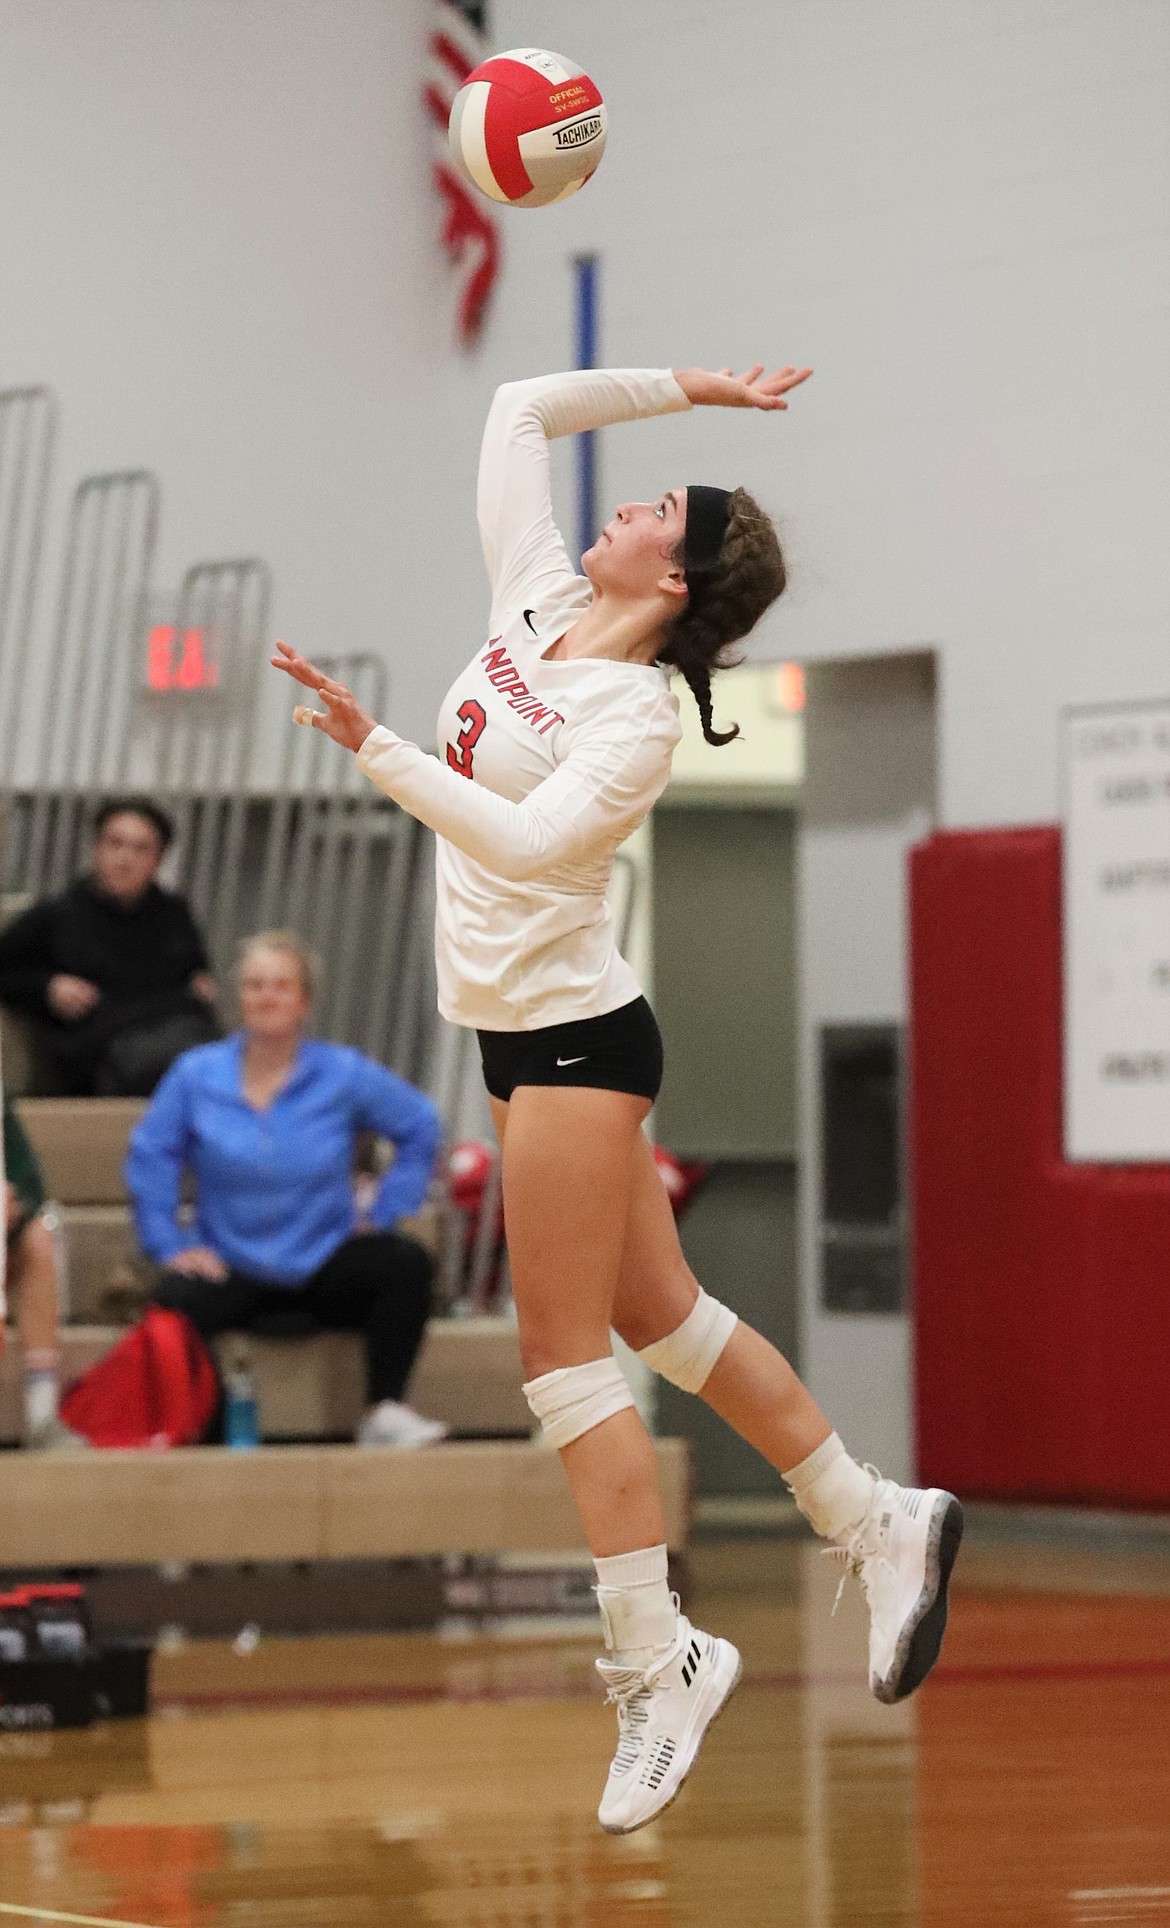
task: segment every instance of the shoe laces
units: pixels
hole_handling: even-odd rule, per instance
[[[873,1608],[875,1587],[881,1578],[894,1576],[894,1565],[883,1551],[884,1535],[874,1535],[872,1528],[876,1507],[872,1504],[868,1511],[842,1542],[822,1549],[822,1557],[838,1562],[843,1568],[835,1595],[830,1617],[835,1616],[848,1579],[852,1576],[860,1582],[868,1607]],[[866,1462],[864,1469],[875,1479],[875,1500],[878,1485],[882,1484],[882,1476],[876,1467]]]
[[[645,1741],[652,1693],[662,1672],[677,1658],[684,1640],[680,1633],[663,1651],[644,1666],[635,1668],[619,1668],[606,1661],[598,1661],[607,1685],[606,1704],[615,1704],[618,1713],[619,1737],[613,1765],[619,1772],[628,1769],[637,1760]],[[680,1606],[678,1596],[672,1594],[677,1612]]]

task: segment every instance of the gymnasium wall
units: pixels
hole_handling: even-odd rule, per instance
[[[394,670],[396,721],[426,738],[439,697],[483,620],[483,593],[471,519],[474,454],[482,412],[498,379],[563,364],[572,354],[570,255],[587,248],[603,254],[603,354],[614,361],[665,363],[808,357],[818,374],[782,422],[711,414],[611,432],[602,453],[603,501],[652,492],[676,477],[743,478],[783,513],[793,562],[793,591],[758,635],[761,654],[839,657],[930,645],[941,652],[941,819],[960,825],[1042,820],[1056,811],[1055,718],[1061,703],[1162,690],[1170,597],[1167,297],[1170,293],[1170,10],[1155,0],[899,0],[741,0],[718,14],[703,0],[676,0],[669,11],[605,0],[492,0],[495,44],[551,43],[591,65],[609,97],[613,133],[604,166],[586,191],[562,208],[505,216],[506,268],[483,347],[469,359],[452,352],[451,287],[437,247],[419,86],[428,13],[424,0],[0,0],[0,379],[54,382],[65,410],[58,482],[92,468],[137,461],[159,469],[166,489],[160,577],[168,582],[197,554],[258,552],[275,567],[278,627],[306,644],[383,648]]]
[[[1170,165],[1170,11],[1161,0],[950,0],[738,0],[726,9],[684,0],[663,11],[615,0],[497,0],[498,40],[570,46],[606,87],[613,131],[603,167],[584,193],[540,219],[510,222],[511,264],[488,354],[500,371],[551,365],[564,348],[563,260],[578,248],[604,253],[604,353],[614,360],[745,364],[758,356],[811,361],[817,375],[781,422],[716,414],[612,433],[602,462],[607,497],[692,476],[754,484],[785,517],[794,566],[792,592],[760,633],[760,651],[819,659],[932,646],[940,652],[940,809],[946,823],[983,824],[1051,819],[1056,809],[1056,716],[1061,703],[1164,691],[1170,594],[1170,447],[1163,429],[1170,410]]]
[[[54,493],[57,529],[68,491],[81,474],[127,464],[155,468],[164,487],[158,585],[171,592],[196,557],[259,554],[275,571],[274,630],[313,650],[378,649],[390,659],[395,719],[431,742],[436,701],[482,619],[481,574],[472,518],[475,446],[490,375],[453,354],[453,289],[439,255],[429,181],[429,135],[420,104],[425,8],[412,0],[0,0],[0,385],[47,380],[58,392],[62,414]],[[53,540],[40,614],[48,638],[59,549]]]

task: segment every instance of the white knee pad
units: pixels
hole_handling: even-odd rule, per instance
[[[549,1445],[560,1450],[623,1409],[635,1407],[635,1403],[624,1375],[613,1355],[586,1364],[553,1370],[523,1385],[522,1389]]]
[[[700,1288],[698,1299],[685,1320],[664,1338],[640,1350],[639,1355],[653,1370],[681,1389],[694,1393],[700,1392],[728,1342],[738,1322],[737,1315]]]

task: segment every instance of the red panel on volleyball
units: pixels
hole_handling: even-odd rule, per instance
[[[602,96],[587,75],[579,74],[564,82],[550,83],[544,75],[505,57],[494,57],[478,67],[470,78],[492,83],[488,97],[484,122],[485,146],[493,177],[509,199],[518,200],[530,192],[533,186],[516,146],[517,137],[602,105]]]
[[[1061,1122],[1061,915],[1060,832],[1044,827],[1002,831],[939,833],[911,854],[911,1095],[919,1470],[923,1479],[972,1496],[1150,1506],[1170,1505],[1170,1167],[1069,1165],[1063,1160]]]

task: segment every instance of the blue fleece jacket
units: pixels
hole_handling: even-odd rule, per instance
[[[312,1038],[303,1042],[290,1080],[266,1109],[257,1111],[246,1101],[242,1081],[243,1036],[239,1034],[183,1054],[167,1072],[131,1139],[125,1170],[140,1242],[145,1254],[164,1266],[180,1251],[195,1245],[211,1247],[232,1269],[270,1284],[294,1288],[304,1283],[356,1229],[352,1181],[355,1135],[367,1130],[393,1141],[396,1158],[378,1188],[371,1216],[379,1230],[418,1209],[426,1194],[441,1138],[440,1115],[427,1097],[386,1068],[353,1049]],[[183,1171],[193,1173],[197,1192],[195,1224],[182,1226],[178,1217]]]

